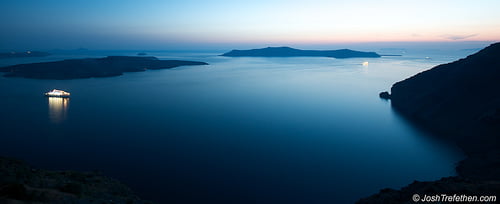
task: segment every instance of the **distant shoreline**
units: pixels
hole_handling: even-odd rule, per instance
[[[379,55],[383,57],[386,56],[402,56],[404,55],[396,54],[381,54]]]
[[[26,51],[24,52],[4,52],[0,53],[0,59],[16,58],[35,57],[43,57],[48,56],[51,54],[47,52],[33,51]]]

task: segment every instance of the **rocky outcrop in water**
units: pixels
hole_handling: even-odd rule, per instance
[[[384,91],[383,93],[382,91],[379,95],[380,98],[385,99],[387,100],[391,98],[390,94],[388,92]]]
[[[208,65],[204,62],[176,60],[160,60],[155,57],[143,57],[121,56],[111,56],[103,58],[71,59],[61,61],[25,64],[14,65],[0,68],[0,72],[6,72],[5,77],[19,77],[43,79],[71,79],[97,77],[108,77],[121,75],[125,72],[135,72],[144,71],[150,69],[167,69],[180,66],[195,65]]]

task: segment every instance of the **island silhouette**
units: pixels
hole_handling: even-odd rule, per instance
[[[233,50],[229,52],[223,54],[220,56],[235,57],[321,57],[344,58],[353,58],[357,57],[368,58],[377,58],[382,56],[374,52],[368,52],[356,51],[348,49],[332,50],[303,50],[287,47],[268,47],[267,48],[244,50]]]
[[[25,64],[14,65],[0,68],[0,72],[6,72],[5,77],[19,77],[43,79],[71,79],[97,77],[108,77],[121,75],[125,72],[135,72],[144,71],[150,69],[167,69],[180,66],[195,65],[208,65],[207,63],[195,61],[173,60],[160,60],[155,57],[117,56],[109,56],[104,58],[69,59],[60,61]]]

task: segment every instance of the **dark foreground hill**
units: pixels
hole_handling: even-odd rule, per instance
[[[397,83],[391,89],[391,94],[381,92],[381,97],[390,98],[393,108],[399,113],[423,128],[430,130],[437,136],[443,137],[456,143],[466,153],[467,158],[459,163],[456,168],[458,176],[446,178],[431,182],[416,182],[400,190],[384,189],[379,193],[367,198],[362,199],[357,203],[413,203],[413,194],[418,194],[420,199],[427,195],[446,195],[463,194],[472,196],[497,195],[500,189],[500,43],[496,43],[466,58],[451,63],[440,65]]]
[[[0,203],[26,203],[49,204],[59,204],[72,203],[76,204],[103,203],[132,204],[144,204],[152,202],[142,200],[131,190],[126,186],[118,181],[104,176],[97,172],[54,171],[50,171],[41,169],[34,168],[21,161],[4,157],[0,157]]]
[[[142,57],[120,56],[108,56],[110,57],[100,58],[70,59],[61,61],[14,65],[0,68],[0,72],[8,72],[3,76],[10,77],[19,77],[45,79],[70,79],[96,77],[106,77],[122,75],[125,72],[135,72],[144,71],[148,69],[165,69],[189,65],[207,65],[207,63],[194,61],[170,60],[160,60],[154,57]]]
[[[351,50],[347,49],[333,50],[304,50],[296,49],[288,47],[268,47],[268,48],[245,50],[233,50],[229,52],[222,54],[222,56],[237,57],[321,57],[344,58],[352,58],[357,57],[370,58],[374,58],[381,57],[380,55],[374,52],[364,52]]]

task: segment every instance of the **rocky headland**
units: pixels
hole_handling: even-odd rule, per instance
[[[382,56],[374,52],[368,52],[356,51],[347,49],[333,50],[304,50],[296,49],[288,47],[267,47],[267,48],[244,50],[233,50],[229,52],[223,54],[220,56],[237,57],[321,57],[344,58],[353,58],[357,57],[366,58],[377,58]]]
[[[390,99],[393,108],[400,114],[421,127],[431,131],[438,137],[442,137],[456,143],[466,154],[467,158],[457,164],[456,169],[458,175],[454,177],[444,178],[438,181],[426,182],[415,182],[399,190],[385,189],[370,197],[362,199],[357,203],[413,203],[412,194],[429,195],[440,194],[495,195],[500,191],[500,63],[500,43],[495,43],[474,54],[454,62],[440,65],[394,84],[391,89],[391,93],[383,92],[380,97]]]
[[[208,65],[204,62],[176,60],[160,60],[155,57],[121,56],[111,56],[103,58],[69,59],[60,61],[12,65],[14,66],[1,67],[0,72],[6,72],[5,77],[18,77],[44,79],[71,79],[97,77],[108,77],[121,75],[125,72],[135,72],[144,71],[150,69],[167,69],[180,66],[195,65]]]

